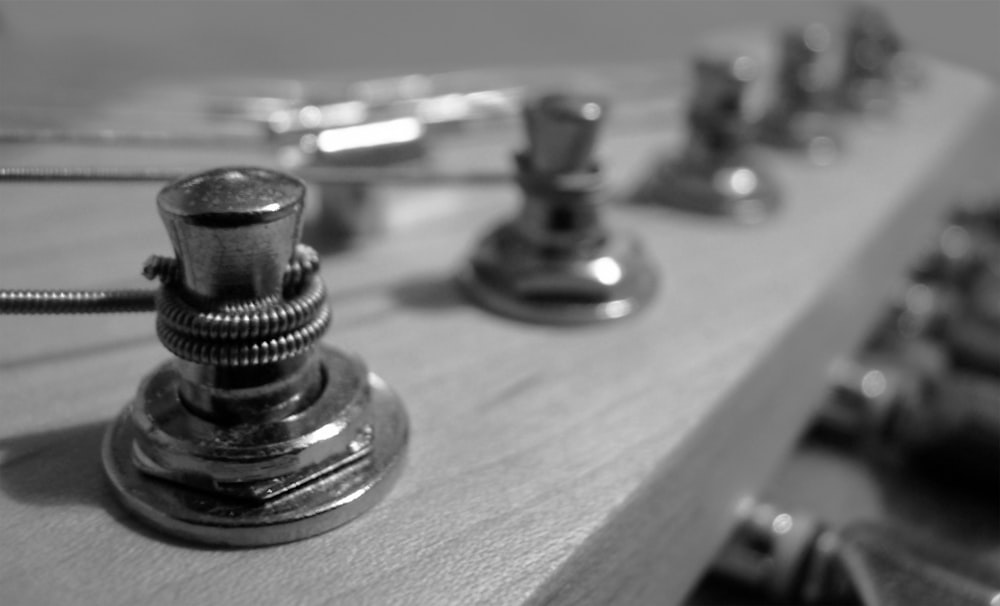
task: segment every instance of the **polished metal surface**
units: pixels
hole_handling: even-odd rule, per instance
[[[800,601],[811,603],[815,596],[817,580],[825,577],[830,559],[812,557],[817,551],[817,542],[825,545],[819,552],[825,555],[828,551],[825,546],[830,540],[826,529],[813,518],[786,512],[772,505],[748,500],[741,504],[736,527],[712,565],[712,573],[761,591],[774,598],[784,601]],[[802,583],[807,571],[807,563],[812,566],[810,583]]]
[[[368,374],[365,378],[370,392],[362,404],[369,409],[369,424],[326,466],[306,467],[300,475],[257,481],[252,492],[238,483],[205,485],[202,478],[171,473],[171,479],[161,479],[167,472],[148,462],[138,463],[140,456],[132,448],[141,435],[131,416],[135,409],[128,409],[118,418],[105,438],[104,449],[105,469],[122,503],[139,518],[165,532],[195,542],[226,546],[259,546],[295,541],[322,533],[349,522],[375,505],[389,490],[400,472],[408,435],[408,421],[398,398],[377,375]],[[202,475],[214,471],[216,460],[201,459]],[[249,468],[266,472],[266,459]],[[263,445],[257,451],[264,455]]]
[[[781,195],[769,172],[760,163],[750,144],[750,127],[742,104],[747,86],[757,78],[758,66],[753,59],[746,55],[728,56],[702,55],[696,59],[694,67],[694,88],[688,111],[688,140],[685,148],[677,154],[658,161],[648,176],[630,196],[637,203],[660,205],[689,212],[728,216],[743,223],[759,223],[778,210]]]
[[[362,122],[302,135],[294,144],[285,148],[282,153],[284,164],[297,172],[310,171],[319,172],[333,168],[342,170],[361,167],[385,170],[425,157],[428,150],[428,134],[424,123],[412,114]],[[309,238],[318,246],[327,249],[346,247],[361,239],[382,233],[385,229],[384,209],[377,189],[369,182],[319,182],[312,183],[311,192],[320,210],[314,224],[310,227]]]
[[[762,593],[779,603],[878,606],[914,606],[918,605],[991,606],[1000,600],[1000,572],[981,554],[969,553],[961,547],[911,529],[902,530],[872,523],[856,523],[834,528],[806,514],[786,512],[770,504],[751,502],[742,507],[736,529],[713,566],[713,573]]]
[[[872,3],[857,2],[850,7],[843,32],[841,77],[837,87],[840,107],[849,111],[868,113],[888,111],[895,104],[898,90],[901,85],[913,82],[919,79],[918,69],[904,48],[903,40],[895,29],[882,9]]]
[[[822,61],[831,49],[831,33],[822,24],[810,24],[805,26],[787,28],[781,35],[781,59],[774,88],[774,103],[758,126],[758,137],[763,143],[803,153],[813,164],[830,165],[840,155],[842,144],[828,100],[828,82],[824,81]]]
[[[105,468],[121,501],[135,514],[154,526],[188,540],[233,546],[281,543],[317,534],[349,521],[374,504],[387,490],[400,467],[407,440],[407,420],[398,397],[357,358],[317,344],[330,321],[324,286],[317,273],[319,258],[311,249],[297,244],[306,185],[292,177],[263,168],[222,168],[186,177],[167,185],[158,196],[158,206],[178,258],[152,257],[144,271],[163,283],[156,297],[157,333],[163,345],[177,357],[161,365],[143,383],[135,399],[110,428],[105,444]]]
[[[599,99],[569,94],[551,94],[534,99],[525,104],[524,115],[528,144],[526,151],[515,156],[524,202],[519,215],[493,229],[481,240],[457,279],[470,298],[491,311],[525,321],[554,324],[573,324],[620,319],[639,311],[654,295],[658,281],[657,273],[637,239],[611,228],[602,215],[601,176],[592,154],[608,107]]]

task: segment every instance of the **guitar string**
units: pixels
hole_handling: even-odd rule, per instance
[[[461,171],[442,171],[431,169],[410,169],[391,167],[303,167],[293,171],[297,176],[313,183],[326,184],[405,184],[409,185],[462,184],[478,185],[507,184],[513,182],[513,176],[500,170]],[[19,182],[51,183],[64,182],[163,182],[175,180],[195,171],[188,169],[94,167],[0,167],[0,182],[14,183]]]

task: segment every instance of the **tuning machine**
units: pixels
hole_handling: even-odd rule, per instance
[[[781,603],[809,604],[956,604],[993,604],[1000,593],[1000,576],[984,557],[978,557],[959,545],[919,532],[905,531],[873,522],[856,522],[843,525],[833,525],[808,514],[791,512],[767,503],[748,500],[740,505],[736,528],[717,558],[712,570],[713,575],[755,590]]]
[[[728,216],[745,223],[759,223],[778,209],[781,193],[770,174],[759,162],[752,144],[752,132],[744,107],[744,99],[748,85],[758,78],[759,65],[750,55],[702,53],[694,60],[694,86],[687,113],[688,139],[685,147],[678,155],[659,162],[631,196],[635,202],[654,204],[697,213]]]
[[[991,489],[996,479],[996,463],[1000,458],[1000,378],[954,364],[951,348],[945,343],[925,338],[882,333],[876,335],[865,351],[851,359],[838,362],[831,371],[833,391],[820,412],[815,427],[819,433],[857,441],[876,447],[878,452],[894,453],[925,474],[934,475],[976,490]]]
[[[911,56],[906,50],[903,39],[880,7],[868,2],[858,2],[850,5],[843,30],[841,76],[837,89],[839,107],[847,111],[879,114],[894,106],[899,88],[914,84],[920,79],[920,73]]]
[[[514,156],[518,179],[524,198],[519,214],[495,228],[480,241],[457,280],[474,301],[495,312],[522,320],[555,324],[570,324],[613,320],[632,315],[648,303],[657,288],[657,273],[637,239],[612,228],[603,215],[600,166],[592,157],[601,125],[609,109],[602,99],[585,95],[559,93],[538,96],[526,102],[523,111],[528,143],[525,151]]]
[[[828,57],[832,42],[830,31],[823,24],[813,23],[805,26],[785,28],[780,37],[780,60],[774,87],[774,102],[757,126],[757,137],[763,143],[804,153],[811,162],[820,165],[829,165],[839,156],[842,144],[829,103],[829,83],[826,76],[824,60]]]

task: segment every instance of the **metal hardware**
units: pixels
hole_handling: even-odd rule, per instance
[[[780,201],[780,194],[769,173],[759,165],[749,145],[750,132],[743,108],[743,98],[747,85],[757,77],[757,63],[747,55],[723,56],[702,55],[696,59],[694,66],[695,83],[687,117],[689,136],[686,148],[678,156],[659,162],[631,197],[636,202],[653,204],[705,214],[730,216],[744,223],[757,223],[776,211]]]
[[[158,337],[177,358],[160,366],[144,380],[136,397],[109,429],[104,446],[105,469],[122,503],[142,520],[166,532],[196,542],[237,546],[265,545],[302,539],[344,524],[367,510],[385,494],[399,471],[407,439],[407,420],[398,397],[356,357],[318,344],[330,318],[315,252],[297,245],[305,187],[298,179],[265,169],[227,168],[190,176],[167,185],[158,196],[158,206],[177,255],[177,261],[153,257],[145,270],[163,283],[156,297]]]
[[[880,8],[872,4],[860,2],[852,5],[848,12],[844,32],[841,78],[837,88],[840,108],[850,111],[868,113],[884,111],[894,105],[897,88],[907,80],[914,81],[920,77],[905,50],[903,40]]]
[[[601,99],[567,94],[549,94],[528,101],[523,109],[528,142],[527,150],[514,156],[524,201],[519,215],[493,229],[478,245],[457,279],[471,299],[492,311],[521,320],[557,324],[569,324],[613,320],[632,315],[650,301],[657,287],[657,273],[637,239],[609,228],[601,214],[600,169],[592,157],[599,130],[608,110]]]
[[[296,146],[286,148],[285,162],[297,171],[321,173],[331,169],[348,173],[353,168],[366,168],[392,174],[396,165],[424,157],[427,152],[427,132],[424,124],[413,117],[397,117],[324,132],[317,135],[306,134],[300,137]],[[326,180],[313,181],[312,193],[318,202],[319,213],[309,235],[328,249],[332,242],[339,247],[349,246],[359,239],[385,231],[385,209],[378,192],[372,189],[370,181],[339,182]],[[338,137],[326,139],[325,132],[338,132]]]
[[[840,155],[842,143],[833,123],[827,102],[827,83],[823,81],[821,59],[831,48],[831,34],[824,25],[814,23],[803,27],[786,28],[781,37],[781,48],[782,58],[777,74],[774,104],[758,125],[758,137],[762,142],[779,147],[803,152],[811,162],[820,165],[829,165]]]
[[[277,108],[266,117],[265,123],[270,136],[278,138],[290,134],[300,134],[330,128],[407,116],[416,117],[431,133],[449,132],[460,126],[514,116],[524,93],[520,87],[478,89],[474,86],[443,86],[436,77],[419,74],[408,75],[355,82],[347,88],[343,98],[327,102],[301,103],[282,108]]]
[[[835,603],[852,603],[850,588],[837,576],[835,568],[835,554],[839,546],[839,538],[811,516],[788,513],[772,505],[747,500],[740,505],[735,529],[713,564],[712,573],[759,590],[782,602],[813,604],[832,599]]]
[[[933,252],[924,259],[915,271],[915,283],[909,286],[897,305],[897,329],[907,334],[932,336],[941,339],[948,347],[955,364],[1000,376],[1000,204],[992,197],[970,201],[953,214],[948,224],[939,232]]]
[[[747,502],[741,505],[736,528],[713,566],[713,573],[760,591],[783,603],[810,604],[857,604],[865,606],[899,606],[915,604],[946,604],[958,606],[984,606],[1000,602],[1000,574],[985,560],[955,545],[910,531],[903,532],[872,523],[853,523],[840,528],[831,527],[809,515],[787,512],[767,503]]]
[[[832,376],[834,393],[822,409],[817,421],[818,429],[871,443],[883,449],[905,453],[908,462],[923,473],[940,475],[954,482],[962,482],[971,487],[992,486],[996,478],[996,462],[1000,456],[1000,379],[958,368],[951,368],[947,353],[941,346],[919,339],[905,339],[882,349],[869,351],[854,360],[836,365]]]

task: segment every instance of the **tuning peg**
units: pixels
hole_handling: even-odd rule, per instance
[[[706,55],[698,56],[694,64],[694,89],[688,111],[688,140],[686,148],[677,156],[661,162],[631,196],[635,202],[656,204],[693,212],[731,216],[740,221],[750,223],[759,222],[777,209],[780,199],[779,191],[768,172],[759,165],[750,144],[750,129],[743,105],[746,87],[757,78],[758,66],[752,58],[745,55]]]
[[[995,462],[1000,459],[1000,381],[995,377],[951,366],[948,353],[942,345],[919,339],[909,339],[889,347],[867,351],[851,361],[838,363],[833,374],[833,394],[821,411],[816,424],[817,431],[868,442],[885,451],[902,454],[911,466],[925,474],[934,475],[973,490],[993,490],[997,469]]]
[[[550,95],[538,99],[524,108],[523,115],[527,141],[526,160],[536,174],[543,175],[579,174],[588,172],[592,164],[599,130],[604,120],[605,104],[597,100],[582,99],[567,95]]]
[[[869,112],[892,105],[897,87],[907,79],[913,80],[917,78],[915,67],[910,65],[903,41],[883,10],[873,4],[860,2],[851,6],[848,12],[844,31],[842,72],[839,84],[840,106],[848,111]]]
[[[968,606],[992,604],[1000,593],[1000,576],[985,554],[976,555],[959,545],[912,530],[903,531],[871,522],[856,522],[837,527],[804,513],[791,513],[768,503],[745,502],[738,513],[737,526],[713,565],[712,574],[759,591],[780,602],[810,605],[823,604],[861,604],[875,606],[910,604],[941,604]]]
[[[777,73],[774,103],[759,125],[759,137],[762,142],[778,147],[804,152],[809,159],[816,164],[825,165],[832,163],[839,154],[841,142],[828,110],[827,97],[828,83],[824,82],[821,61],[831,48],[831,36],[829,30],[821,24],[814,23],[803,27],[786,28],[781,37],[781,63]]]
[[[494,312],[528,321],[564,324],[618,319],[635,313],[651,299],[657,284],[657,274],[637,240],[610,228],[601,214],[600,171],[592,153],[608,107],[600,98],[566,94],[550,94],[528,100],[523,111],[529,147],[514,158],[524,201],[520,214],[494,229],[480,242],[458,280],[472,299]]]
[[[168,533],[196,542],[236,546],[266,545],[296,540],[330,530],[360,515],[384,495],[398,473],[407,439],[407,419],[397,396],[356,357],[318,344],[331,319],[315,252],[297,243],[306,186],[296,179],[267,169],[225,168],[189,176],[167,185],[158,195],[158,207],[174,247],[177,259],[151,258],[144,273],[163,282],[156,297],[157,333],[163,345],[177,357],[154,370],[143,382],[135,399],[110,428],[105,444],[104,467],[121,502],[144,521]]]

